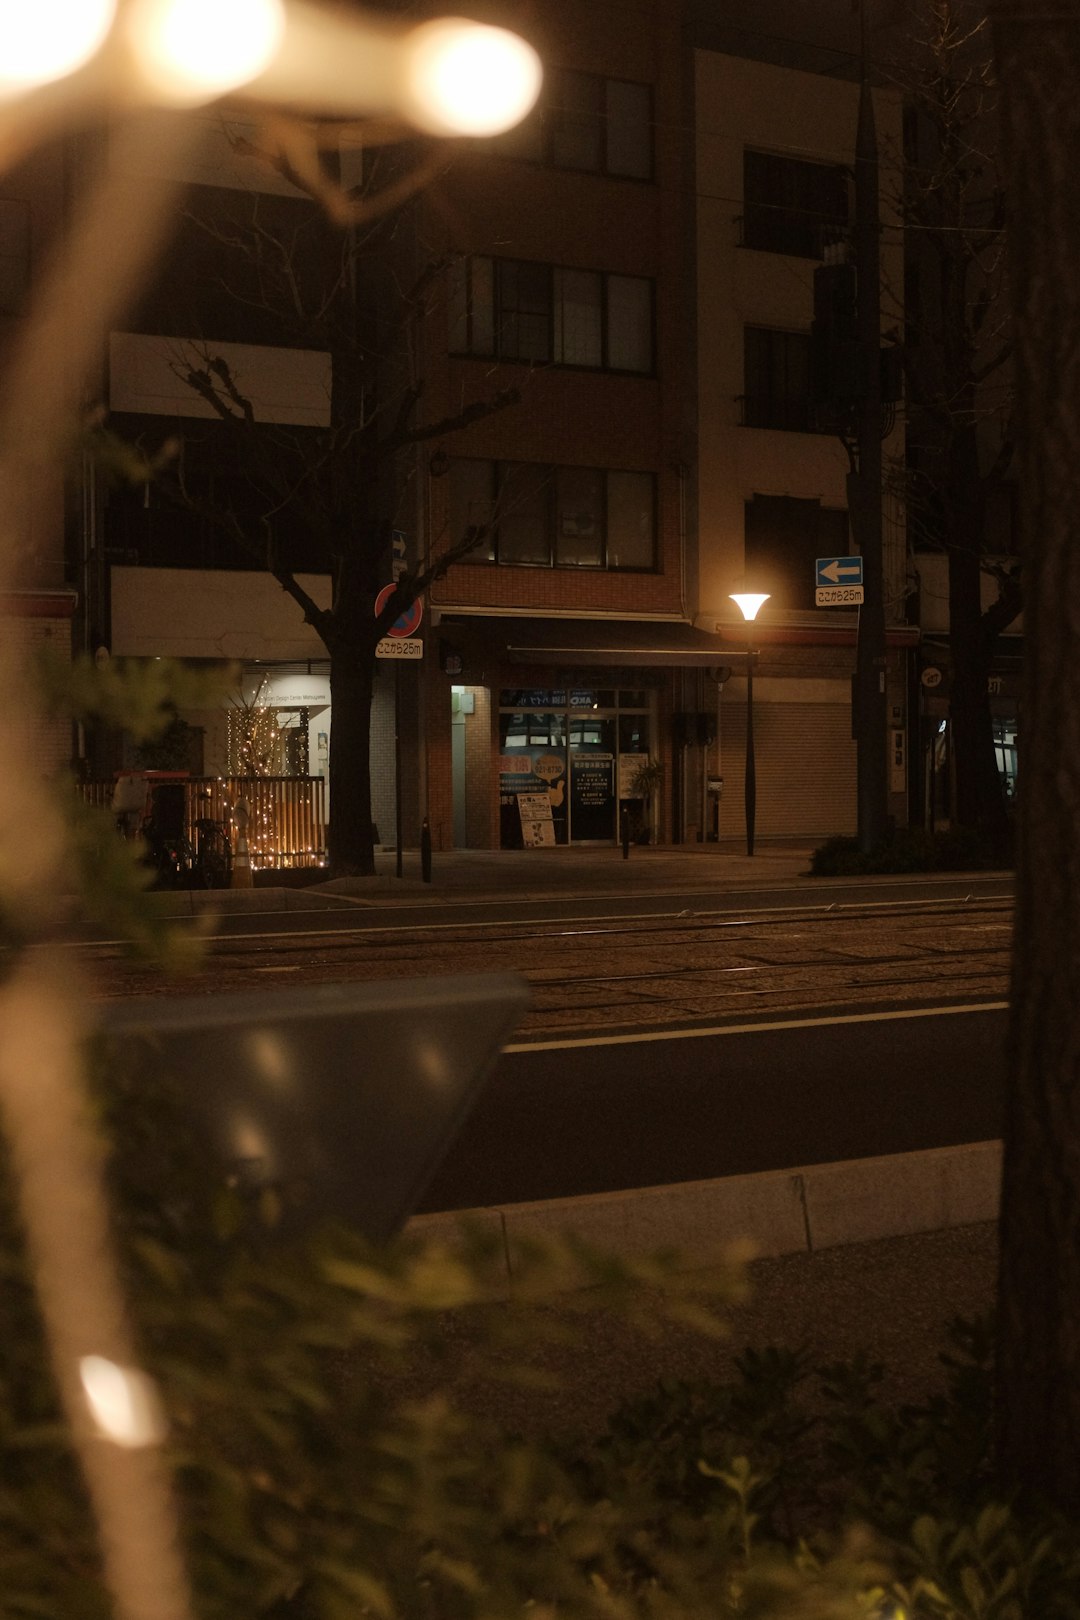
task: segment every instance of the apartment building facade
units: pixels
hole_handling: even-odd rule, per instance
[[[754,685],[758,828],[764,836],[816,836],[853,832],[856,820],[855,749],[851,729],[851,692],[858,609],[815,606],[816,560],[855,554],[848,512],[849,453],[835,431],[824,430],[814,397],[811,353],[815,271],[827,256],[845,258],[851,249],[858,86],[818,74],[699,49],[696,54],[699,569],[694,624],[745,649],[748,633],[728,593],[738,589],[770,594],[751,633],[759,654]],[[906,821],[914,627],[907,624],[910,593],[902,501],[887,493],[883,528],[887,653],[890,814]],[[745,760],[745,657],[730,662],[730,679],[709,695],[717,714],[714,745],[703,741],[696,767],[699,775],[724,781],[713,812],[720,837],[736,836],[741,825]],[[881,162],[882,341],[885,345],[903,310],[903,248],[894,205],[902,123],[898,97],[874,93]],[[883,447],[887,469],[903,467],[903,429],[893,417]]]

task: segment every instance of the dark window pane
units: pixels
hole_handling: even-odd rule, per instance
[[[551,270],[547,265],[504,260],[498,263],[498,352],[501,358],[540,362],[551,360]]]
[[[607,474],[607,563],[609,568],[650,569],[655,566],[655,481],[651,473],[612,471]]]
[[[556,480],[556,563],[562,566],[600,567],[603,561],[603,475],[599,470],[583,468],[559,468]]]
[[[502,467],[498,504],[498,559],[501,564],[551,564],[550,515],[552,471],[549,467],[525,463],[507,463]]]
[[[602,100],[603,80],[592,75],[564,70],[551,74],[551,92],[548,106],[549,116],[551,161],[557,166],[593,172],[601,170],[602,136]]]
[[[755,588],[770,593],[773,607],[783,610],[809,610],[814,608],[815,563],[819,557],[850,553],[847,512],[822,508],[816,500],[756,495],[745,507],[745,575]]]
[[[608,366],[613,369],[649,374],[653,368],[653,340],[652,281],[642,278],[611,275],[607,277],[608,313]]]
[[[494,322],[494,262],[490,257],[478,256],[470,260],[469,335],[469,353],[491,356],[495,351]]]
[[[746,326],[744,330],[744,426],[794,431],[813,431],[816,425],[810,393],[810,335],[805,333],[793,333]]]
[[[606,168],[609,174],[645,179],[652,177],[652,148],[651,93],[648,86],[609,79],[605,84],[607,121]]]
[[[538,105],[527,117],[512,128],[495,137],[491,142],[491,149],[501,156],[526,161],[542,161],[544,142],[542,109]]]
[[[555,336],[554,359],[561,364],[601,367],[602,362],[602,279],[599,273],[558,268],[555,272]]]
[[[491,524],[494,466],[489,460],[453,459],[448,473],[449,489],[449,543],[456,546],[463,540],[468,529]],[[487,537],[469,555],[472,560],[492,560],[494,555],[494,540],[490,528]]]
[[[819,164],[774,154],[748,150],[744,154],[744,245],[762,250],[814,258],[822,257],[824,247],[846,235],[849,214],[847,173],[836,165]]]

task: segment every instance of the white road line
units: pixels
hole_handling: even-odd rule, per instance
[[[838,1025],[946,1016],[1000,1010],[1009,1007],[1007,1000],[951,1006],[894,1010],[862,1014],[851,1014],[804,1019],[788,1019],[759,1023],[688,1028],[656,1029],[634,1033],[525,1042],[506,1045],[502,1049],[506,1055],[593,1047],[651,1043],[759,1033]]]

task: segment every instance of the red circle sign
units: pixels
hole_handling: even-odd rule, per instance
[[[421,623],[423,612],[423,603],[418,599],[393,622],[386,632],[388,636],[402,638],[413,636]],[[389,584],[381,590],[375,600],[374,613],[377,618],[380,614],[396,588],[395,584]]]

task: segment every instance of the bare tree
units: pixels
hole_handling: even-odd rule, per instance
[[[448,162],[445,144],[432,155],[396,147],[367,162],[364,181],[352,189],[341,186],[335,146],[343,131],[320,126],[320,143],[298,141],[294,123],[259,140],[237,139],[233,145],[288,181],[298,196],[285,211],[263,196],[238,193],[225,208],[216,193],[214,212],[190,213],[188,240],[201,238],[219,269],[213,300],[269,342],[328,353],[333,377],[327,425],[299,428],[260,421],[224,356],[208,340],[186,350],[176,369],[217,417],[215,462],[230,473],[201,484],[182,461],[162,490],[198,512],[271,573],[321,639],[329,657],[332,710],[330,866],[335,877],[374,872],[369,733],[378,643],[394,620],[454,563],[478,546],[486,531],[477,527],[455,536],[438,552],[415,560],[378,616],[375,599],[389,577],[391,538],[398,511],[416,509],[409,488],[416,452],[517,401],[517,390],[504,389],[447,416],[423,418],[424,379],[416,369],[426,320],[440,298],[445,262],[415,249],[401,221],[415,194]],[[321,608],[301,583],[296,538],[307,556],[324,557],[332,577],[332,604]],[[189,320],[198,320],[206,283],[195,289]]]

